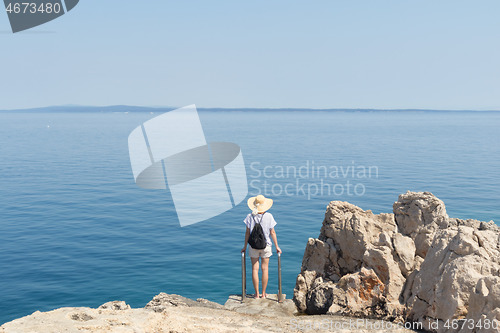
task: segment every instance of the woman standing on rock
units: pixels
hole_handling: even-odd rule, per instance
[[[259,256],[261,259],[262,281],[262,297],[267,298],[266,289],[268,281],[268,271],[269,259],[272,254],[272,247],[271,238],[274,242],[278,253],[282,252],[278,245],[277,236],[274,228],[277,224],[272,214],[267,212],[273,204],[273,199],[265,198],[262,194],[257,196],[249,198],[247,203],[252,212],[244,220],[246,227],[245,239],[244,246],[241,252],[245,252],[248,243],[250,245],[249,254],[251,258],[252,266],[252,279],[255,290],[255,298],[260,298],[259,289]]]

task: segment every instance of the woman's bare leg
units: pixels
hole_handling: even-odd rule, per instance
[[[252,278],[253,284],[255,291],[255,298],[260,298],[259,291],[259,275],[258,277],[259,269],[259,259],[258,257],[256,258],[251,258],[252,268]]]
[[[262,258],[262,267],[261,265],[262,273],[262,297],[265,298],[266,298],[267,294],[266,295],[266,290],[268,282],[268,270],[269,258]]]

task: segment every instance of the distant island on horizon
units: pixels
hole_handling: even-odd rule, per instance
[[[121,112],[167,112],[179,108],[170,106],[160,107],[133,106],[125,105],[97,106],[90,106],[68,105],[66,106],[56,106],[29,108],[13,109],[1,109],[0,112],[33,113],[57,113],[80,112],[104,113]],[[500,110],[466,110],[468,109],[458,110],[428,109],[387,109],[365,108],[257,108],[237,107],[233,108],[223,107],[219,108],[213,107],[197,107],[198,111],[267,111],[295,111],[346,112],[500,112]]]

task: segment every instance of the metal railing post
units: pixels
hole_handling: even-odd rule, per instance
[[[242,264],[242,302],[245,301],[246,297],[246,267],[245,252],[241,252]]]
[[[283,302],[282,295],[282,287],[281,268],[281,253],[278,253],[278,302],[281,303]]]

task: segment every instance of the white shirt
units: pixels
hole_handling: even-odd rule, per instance
[[[272,243],[270,237],[270,230],[274,228],[277,224],[272,214],[267,212],[263,214],[257,214],[253,216],[251,213],[247,215],[243,222],[250,230],[251,233],[256,222],[261,224],[265,237],[267,245],[272,246]]]

